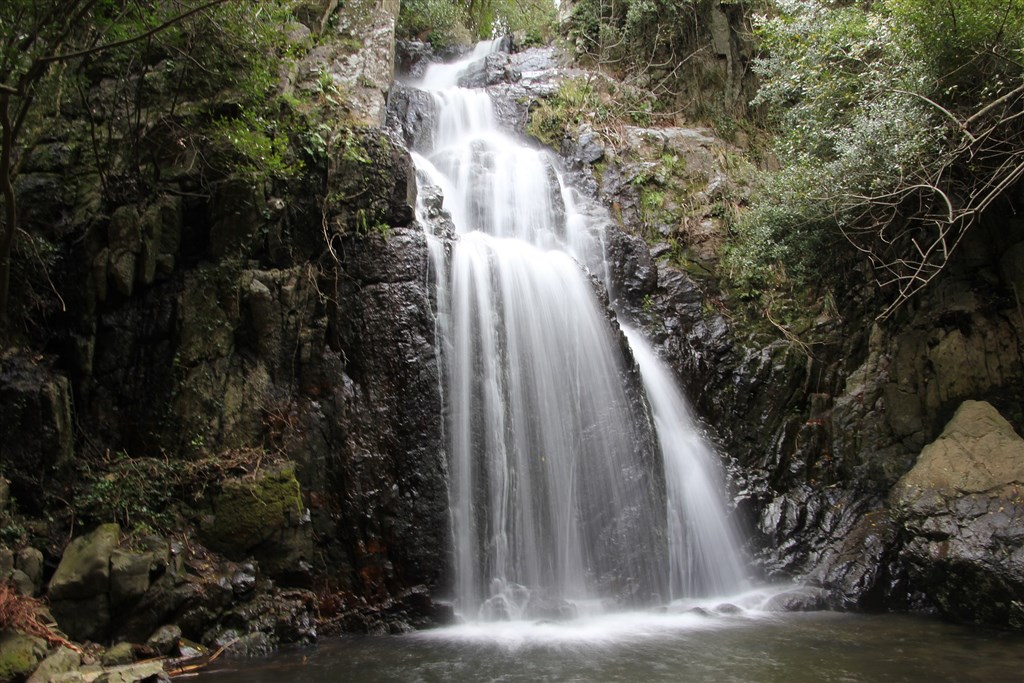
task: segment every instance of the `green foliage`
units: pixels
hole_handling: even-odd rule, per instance
[[[531,108],[526,132],[546,144],[557,148],[566,134],[585,123],[597,129],[616,127],[621,124],[647,125],[651,123],[652,104],[647,93],[603,78],[577,77],[563,80],[553,95],[536,103]]]
[[[712,1],[703,0],[579,0],[572,5],[572,12],[564,28],[577,53],[585,60],[614,73],[624,80],[632,81],[652,94],[656,109],[669,112],[678,106],[676,99],[682,81],[693,76],[688,70],[698,65],[694,58],[709,53],[710,35],[708,31]]]
[[[428,41],[436,48],[442,48],[450,45],[470,42],[471,36],[468,27],[468,15],[463,5],[451,0],[402,0],[396,33],[402,38],[414,38]]]
[[[834,5],[816,0],[779,0],[774,15],[760,18],[755,28],[765,54],[754,64],[762,84],[755,103],[765,108],[776,135],[775,153],[783,170],[765,175],[752,210],[739,221],[737,239],[726,261],[741,279],[759,286],[782,278],[815,279],[838,273],[835,264],[844,244],[850,257],[859,250],[899,286],[900,298],[926,283],[942,267],[963,231],[993,199],[992,188],[1001,187],[1004,163],[1024,150],[1016,93],[1024,71],[1018,59],[1024,43],[1024,0],[956,0],[938,4],[922,0],[889,0],[868,5]],[[980,118],[988,120],[990,141],[967,131]],[[939,259],[929,247],[943,243]],[[985,108],[986,103],[999,104],[998,111]]]
[[[283,176],[297,173],[301,168],[301,162],[295,159],[290,150],[290,141],[285,132],[279,126],[277,121],[271,120],[253,110],[249,109],[243,112],[241,117],[231,119],[225,118],[216,119],[210,129],[210,135],[215,144],[226,145],[233,152],[234,158],[232,166],[235,170],[255,178],[261,178],[269,176]]]
[[[599,104],[591,80],[583,78],[570,78],[561,82],[556,92],[550,97],[540,101],[531,109],[527,129],[528,133],[547,145],[557,148],[568,130],[573,129],[581,123],[590,113],[599,111]]]
[[[429,41],[436,49],[459,44],[467,44],[479,39],[486,39],[515,32],[523,32],[527,44],[546,42],[551,38],[556,17],[556,9],[553,0],[402,0],[397,29],[397,35],[402,38],[412,38]]]
[[[181,527],[181,518],[194,513],[195,507],[208,500],[208,494],[215,494],[226,480],[234,480],[237,475],[257,471],[261,466],[277,467],[280,461],[276,454],[260,449],[232,449],[213,455],[206,455],[192,460],[130,456],[125,452],[110,453],[98,462],[80,463],[79,479],[75,487],[73,506],[82,521],[89,525],[116,522],[127,530],[167,532]],[[294,475],[288,469],[287,481],[294,482]]]
[[[151,458],[133,458],[124,453],[117,453],[99,467],[83,472],[74,501],[74,507],[82,517],[93,522],[115,522],[128,529],[139,526],[160,530],[174,528],[174,503],[181,475],[177,466],[168,460]]]

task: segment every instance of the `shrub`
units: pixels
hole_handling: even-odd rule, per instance
[[[1015,57],[1024,43],[1024,0],[956,0],[936,6],[923,0],[893,0],[868,6],[835,6],[814,0],[779,0],[775,16],[760,18],[756,24],[764,54],[754,65],[763,82],[755,102],[765,107],[776,134],[775,151],[784,170],[765,176],[753,209],[742,219],[728,262],[742,279],[761,284],[779,272],[807,280],[835,273],[836,245],[846,242],[872,261],[880,285],[892,285],[896,291],[884,316],[934,278],[943,268],[965,232],[1024,172],[1024,86],[1020,85],[1024,70]]]

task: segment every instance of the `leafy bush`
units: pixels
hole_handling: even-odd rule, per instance
[[[880,284],[895,284],[894,307],[925,285],[941,270],[966,230],[1024,171],[1024,142],[1022,68],[1016,57],[1024,42],[1024,0],[955,0],[937,6],[923,0],[893,0],[869,6],[835,6],[815,0],[779,0],[775,15],[758,19],[756,27],[765,55],[754,65],[763,82],[755,103],[765,107],[776,134],[775,152],[784,170],[766,175],[753,209],[739,223],[737,240],[727,261],[743,279],[761,285],[782,273],[802,280],[836,273],[837,244],[847,242],[873,262]]]
[[[402,0],[396,33],[402,38],[414,38],[428,41],[436,48],[442,48],[453,44],[468,43],[471,38],[467,28],[468,16],[461,5],[450,0]]]

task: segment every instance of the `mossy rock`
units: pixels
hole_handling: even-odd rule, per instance
[[[47,646],[43,639],[30,636],[14,631],[4,631],[0,636],[0,681],[22,679],[33,671],[46,654]]]
[[[204,529],[204,536],[211,547],[232,557],[243,557],[248,555],[258,546],[280,536],[283,530],[300,525],[304,509],[300,486],[295,476],[293,465],[289,464],[274,470],[259,474],[254,478],[241,478],[227,481],[213,502],[214,518]]]

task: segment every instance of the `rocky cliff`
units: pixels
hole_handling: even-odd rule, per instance
[[[143,172],[159,179],[150,193],[119,202],[103,191],[85,162],[87,141],[72,121],[24,166],[19,182],[27,229],[55,255],[44,275],[58,297],[20,310],[0,359],[0,462],[10,485],[3,498],[3,540],[10,548],[41,548],[45,567],[26,591],[48,593],[59,626],[76,639],[128,638],[139,644],[164,623],[177,623],[187,638],[215,645],[244,635],[237,647],[258,651],[275,643],[316,638],[312,612],[319,599],[320,628],[382,632],[445,619],[428,598],[447,581],[447,500],[439,386],[426,243],[414,221],[415,177],[402,143],[381,127],[392,72],[396,1],[307,3],[287,35],[291,43],[278,88],[284,103],[308,113],[290,137],[291,170],[269,177],[229,171],[211,162],[214,148],[189,164],[174,150],[154,149]],[[28,279],[17,285],[16,298],[32,303],[38,282]],[[70,539],[110,520],[121,523],[104,536]],[[115,578],[122,565],[132,580]]]
[[[964,412],[970,401],[985,401],[1006,420],[985,417],[978,429],[997,431],[1009,440],[1024,427],[1021,389],[1024,378],[1024,326],[1019,293],[1024,230],[1012,213],[993,211],[964,243],[943,275],[891,320],[875,322],[877,293],[864,272],[854,273],[832,299],[806,294],[787,324],[779,323],[781,303],[769,292],[752,293],[734,289],[720,259],[728,245],[730,222],[747,201],[751,165],[745,151],[700,128],[601,127],[570,119],[565,136],[555,139],[566,163],[607,207],[624,231],[609,238],[615,297],[659,345],[660,354],[671,362],[699,414],[715,434],[732,477],[739,517],[745,520],[758,570],[769,580],[796,579],[823,588],[818,598],[835,608],[927,610],[962,620],[1018,626],[1022,579],[1016,559],[1023,550],[1015,530],[1015,503],[1007,502],[1013,479],[999,478],[983,491],[936,486],[909,506],[898,491],[947,433],[979,418],[976,410]],[[986,436],[979,434],[977,443],[965,445],[981,472],[997,472],[1001,455],[987,455]],[[971,580],[972,590],[951,598],[950,573]]]

